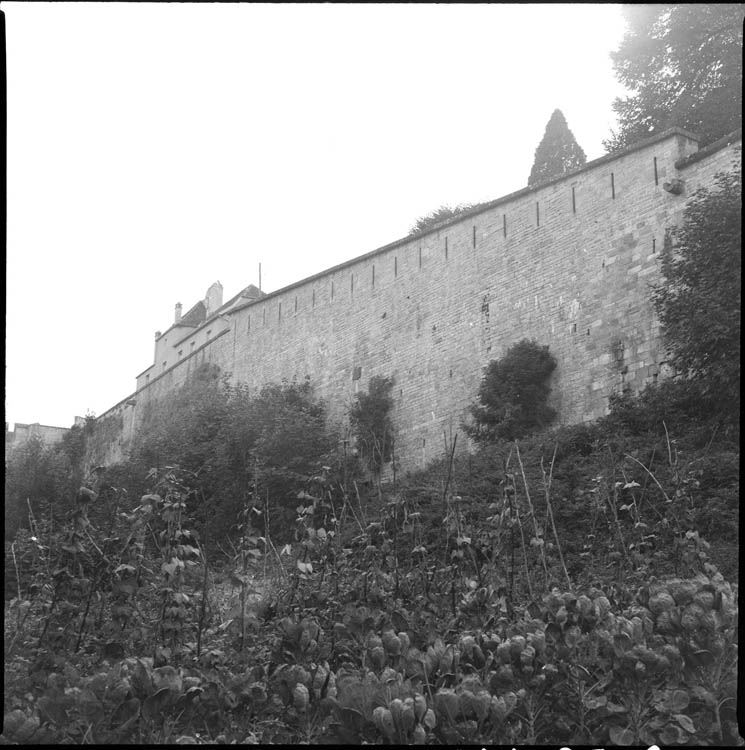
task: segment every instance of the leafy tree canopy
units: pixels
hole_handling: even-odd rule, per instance
[[[465,429],[476,441],[491,442],[501,439],[514,440],[546,426],[555,418],[556,412],[546,403],[550,391],[548,380],[556,365],[556,359],[548,352],[548,347],[531,340],[523,339],[509,348],[501,359],[492,361],[487,367],[478,392],[478,402],[469,408],[476,424]]]
[[[568,125],[562,112],[557,108],[552,114],[549,120],[543,137],[535,153],[534,163],[527,183],[531,187],[563,174],[568,171],[584,166],[586,162],[586,156],[583,150],[578,144]]]
[[[28,527],[29,512],[36,516],[42,515],[58,523],[69,508],[69,504],[78,487],[76,473],[65,450],[59,445],[48,446],[39,436],[31,436],[28,440],[6,453],[5,472],[5,529],[6,539],[11,538],[19,528]]]
[[[338,443],[338,438],[327,425],[325,405],[315,397],[309,381],[265,385],[259,392],[251,392],[245,384],[231,384],[215,365],[206,365],[197,369],[177,391],[151,404],[140,428],[130,462],[139,466],[142,476],[149,468],[176,465],[199,476],[201,487],[209,503],[210,513],[207,520],[195,515],[200,525],[207,522],[211,540],[234,532],[236,515],[247,497],[258,495],[257,502],[266,500],[276,524],[274,532],[280,540],[291,531],[297,493],[306,483],[308,476],[318,472]]]
[[[683,224],[672,232],[661,260],[661,270],[664,281],[654,288],[654,301],[670,351],[672,364],[693,382],[707,399],[724,412],[736,418],[739,413],[739,381],[741,282],[741,173],[738,165],[734,172],[717,175],[714,189],[703,189],[696,192],[686,207]]]
[[[477,207],[480,204],[463,203],[453,207],[444,204],[433,211],[417,219],[415,223],[411,228],[409,234],[415,234],[435,227],[465,212]]]
[[[644,4],[623,6],[628,29],[618,50],[611,55],[618,80],[632,92],[631,96],[616,99],[613,105],[620,127],[604,145],[611,153],[673,126],[679,126],[701,136],[703,146],[741,127],[742,89],[742,32],[745,7],[741,4]]]

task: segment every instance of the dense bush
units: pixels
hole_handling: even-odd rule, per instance
[[[324,481],[304,497],[297,520],[298,534],[275,578],[252,605],[244,594],[250,581],[237,568],[230,577],[243,587],[240,600],[230,599],[205,567],[201,549],[189,528],[188,497],[194,490],[188,472],[153,473],[153,492],[132,503],[107,533],[84,523],[86,508],[66,527],[37,541],[31,567],[37,583],[6,609],[5,742],[180,744],[223,743],[566,744],[730,744],[738,741],[736,718],[737,591],[709,564],[698,560],[699,573],[674,577],[645,577],[638,585],[626,578],[573,587],[544,586],[518,601],[506,600],[496,567],[460,553],[474,544],[456,496],[446,496],[445,526],[461,533],[443,562],[440,547],[422,545],[420,512],[406,499],[394,496],[349,548],[340,545],[345,523],[359,526],[345,497]],[[338,508],[333,517],[318,511],[329,502]]]
[[[254,395],[208,371],[191,394],[203,392],[210,407],[161,413],[156,425],[167,422],[176,432],[153,428],[149,444],[160,465],[147,471],[134,462],[96,472],[87,485],[64,497],[65,513],[43,515],[6,545],[5,661],[3,742],[133,744],[528,744],[741,745],[737,724],[737,585],[726,582],[737,575],[739,445],[732,435],[701,415],[681,384],[669,383],[614,401],[610,416],[591,424],[557,428],[514,441],[496,439],[473,456],[452,454],[391,486],[357,483],[346,465],[326,459],[334,441],[325,426],[325,414],[308,383],[271,385]],[[227,528],[219,567],[203,535]],[[179,438],[187,441],[183,466],[164,465],[179,458]]]
[[[478,393],[478,401],[470,410],[476,425],[466,429],[476,441],[493,441],[500,438],[511,440],[522,437],[532,431],[546,427],[555,417],[555,411],[547,403],[550,390],[548,381],[556,366],[556,360],[549,352],[547,346],[542,346],[534,341],[524,339],[510,347],[501,359],[492,361],[486,368]]]
[[[391,460],[394,447],[394,435],[391,414],[394,402],[391,393],[393,386],[393,379],[375,375],[370,380],[367,391],[361,391],[357,393],[349,410],[350,424],[357,448],[362,458],[373,471],[379,472],[383,464]]]
[[[468,211],[477,208],[479,204],[464,203],[453,207],[446,205],[442,205],[433,211],[425,215],[418,218],[410,229],[409,234],[414,234],[432,229],[449,221]]]
[[[192,497],[195,524],[207,538],[211,550],[224,549],[237,535],[237,516],[248,502],[262,513],[260,529],[270,529],[277,543],[286,541],[292,536],[297,493],[305,486],[307,479],[332,460],[331,455],[337,446],[338,438],[327,424],[325,407],[314,395],[309,381],[265,385],[259,392],[251,392],[244,384],[231,384],[215,365],[207,365],[198,369],[174,394],[150,405],[140,428],[134,448],[128,460],[118,467],[108,468],[103,479],[108,485],[125,488],[135,496],[147,489],[143,479],[150,469],[177,466],[195,474],[204,503],[198,503]]]
[[[661,260],[662,281],[655,288],[654,301],[671,356],[671,362],[696,392],[704,408],[714,409],[728,422],[737,421],[739,417],[741,282],[741,175],[738,167],[735,171],[716,176],[714,190],[702,189],[695,193],[686,205],[683,224],[671,232],[672,242],[668,243]]]
[[[14,448],[6,455],[5,470],[5,540],[12,539],[20,527],[28,528],[29,513],[52,522],[60,522],[68,508],[70,499],[77,488],[77,470],[62,447],[46,445],[41,438],[33,436],[21,445]]]

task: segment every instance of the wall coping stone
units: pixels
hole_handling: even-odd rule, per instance
[[[526,187],[491,201],[484,202],[436,226],[418,233],[410,234],[405,237],[317,273],[267,294],[263,298],[233,307],[228,313],[237,312],[256,304],[278,296],[356,264],[406,244],[414,240],[442,230],[500,205],[528,195],[551,185],[574,178],[578,175],[602,165],[614,161],[634,152],[676,136],[682,136],[698,142],[700,137],[681,128],[674,127],[623,149],[600,157],[576,169],[531,187]]]
[[[686,157],[675,162],[675,168],[681,170],[728,146],[733,144],[741,139],[742,131],[739,129],[729,134],[722,137],[696,152]]]

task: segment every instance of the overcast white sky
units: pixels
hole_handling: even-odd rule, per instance
[[[272,291],[405,236],[416,218],[442,205],[491,200],[526,186],[536,149],[553,109],[560,108],[589,160],[603,155],[602,141],[615,125],[610,102],[624,91],[613,75],[609,52],[619,45],[624,29],[619,5],[308,5],[108,3],[2,3],[6,15],[8,104],[8,188],[6,377],[6,420],[70,426],[75,415],[101,414],[135,390],[135,376],[153,362],[154,331],[170,326],[176,301],[190,308],[216,279],[224,285],[225,301],[257,278],[261,262],[263,291]]]

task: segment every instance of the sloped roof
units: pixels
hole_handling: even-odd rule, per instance
[[[249,301],[255,301],[266,296],[266,294],[253,284],[250,284],[225,303],[212,314],[210,318],[228,311],[232,308],[239,304],[243,304]]]
[[[203,301],[199,301],[184,315],[181,318],[177,325],[193,327],[197,327],[206,320],[206,309]]]

